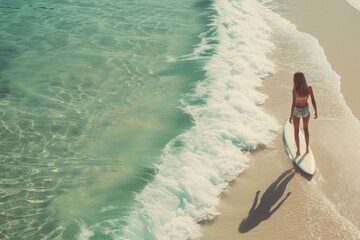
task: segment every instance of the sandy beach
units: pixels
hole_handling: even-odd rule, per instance
[[[358,118],[353,117],[347,108],[343,109],[341,103],[329,104],[330,92],[339,90],[327,89],[316,83],[316,79],[321,72],[317,66],[307,66],[315,59],[306,59],[307,54],[286,35],[275,34],[276,50],[271,56],[277,63],[278,70],[272,77],[265,79],[260,91],[266,93],[269,97],[263,107],[270,114],[274,115],[281,125],[289,116],[290,104],[284,104],[284,99],[290,101],[292,75],[294,71],[301,70],[308,74],[308,82],[316,88],[319,116],[318,121],[311,120],[311,147],[316,157],[317,171],[313,177],[303,174],[289,161],[284,148],[281,127],[273,144],[265,149],[254,152],[248,169],[233,182],[222,196],[218,207],[219,215],[213,220],[202,224],[203,240],[224,239],[360,239],[360,219],[356,213],[360,212],[356,199],[360,198],[359,180],[358,175],[360,151],[360,140],[358,134],[359,102],[356,66],[360,59],[358,44],[360,37],[356,22],[360,23],[360,13],[345,1],[305,1],[288,3],[284,16],[297,26],[298,30],[309,33],[318,39],[333,70],[341,76],[341,92],[352,113]],[[340,124],[342,121],[349,121],[355,125]],[[335,9],[337,17],[341,12],[341,17],[334,18]],[[289,51],[291,55],[285,56]]]

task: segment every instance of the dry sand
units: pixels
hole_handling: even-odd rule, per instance
[[[358,135],[351,135],[352,128],[342,127],[335,121],[328,121],[326,114],[331,117],[331,111],[323,112],[325,116],[320,115],[319,120],[311,120],[311,147],[316,156],[317,172],[312,178],[303,174],[287,160],[282,137],[281,129],[272,146],[254,153],[247,170],[239,176],[222,196],[218,209],[221,214],[212,221],[202,224],[203,240],[228,239],[327,239],[360,239],[360,220],[357,213],[360,209],[357,199],[360,195],[359,184],[358,172],[353,169],[359,169],[360,164],[349,165],[349,169],[339,172],[340,158],[347,159],[360,157],[360,150],[351,152],[349,150],[360,146],[360,140]],[[343,76],[340,70],[348,73],[341,78],[342,83],[341,90],[348,105],[353,108],[353,112],[359,119],[360,109],[355,106],[360,103],[359,96],[355,91],[360,89],[357,81],[354,61],[360,57],[355,51],[350,51],[350,47],[358,47],[360,41],[346,44],[344,39],[335,39],[339,34],[331,35],[331,28],[324,28],[322,24],[328,23],[326,19],[318,20],[310,18],[329,18],[340,15],[332,10],[337,9],[344,18],[333,20],[339,28],[347,25],[348,15],[358,14],[357,23],[360,23],[360,13],[355,11],[344,1],[333,1],[328,9],[323,7],[331,3],[323,0],[305,0],[297,3],[296,10],[293,10],[285,17],[300,27],[301,31],[308,32],[319,39],[320,44],[324,49],[333,68],[339,75]],[[261,91],[269,95],[269,99],[264,105],[264,110],[276,117],[280,122],[288,118],[290,107],[282,103],[290,95],[292,71],[284,67],[280,66],[277,73],[270,78],[265,80]],[[325,105],[328,100],[321,97],[318,101],[320,106]],[[350,179],[343,181],[355,184],[344,185],[341,179],[346,177]],[[336,144],[339,149],[331,150],[326,149]],[[353,139],[354,144],[348,144],[347,138]],[[280,47],[287,48],[292,48],[285,43]],[[274,58],[283,58],[276,52]],[[289,79],[289,84],[284,84],[284,79]],[[352,58],[351,62],[342,58]],[[332,132],[333,128],[338,128],[337,132]],[[298,12],[305,14],[301,18]],[[338,54],[340,47],[343,54]],[[321,16],[314,14],[321,12]],[[356,26],[352,25],[353,32]],[[348,61],[352,64],[345,64]],[[349,56],[353,54],[358,56]]]

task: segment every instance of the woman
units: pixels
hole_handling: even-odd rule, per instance
[[[293,98],[291,108],[291,112],[289,120],[291,124],[293,120],[294,126],[295,139],[297,150],[296,155],[298,156],[300,155],[299,136],[299,132],[300,118],[304,119],[303,120],[303,128],[305,136],[306,146],[306,153],[308,153],[309,143],[309,134],[308,125],[310,117],[310,112],[308,102],[309,95],[311,97],[311,101],[315,112],[314,119],[318,118],[317,113],[317,108],[315,99],[312,87],[308,86],[304,74],[301,72],[296,72],[293,77],[294,86],[292,92]]]

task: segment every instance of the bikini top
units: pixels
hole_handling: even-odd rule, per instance
[[[300,96],[296,95],[296,103],[299,103],[306,102],[309,96],[310,95],[304,96]]]

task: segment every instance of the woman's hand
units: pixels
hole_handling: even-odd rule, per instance
[[[289,118],[289,123],[292,124],[292,117]]]
[[[315,112],[314,117],[314,119],[317,119],[318,117],[317,112]]]

